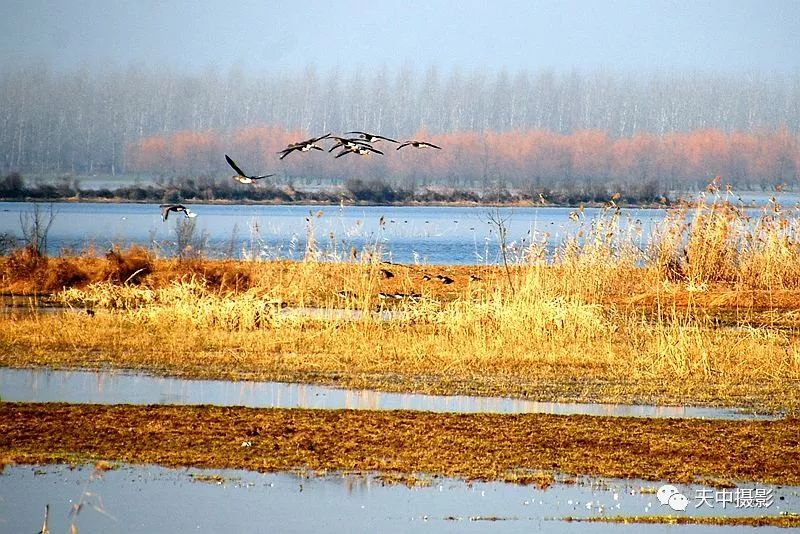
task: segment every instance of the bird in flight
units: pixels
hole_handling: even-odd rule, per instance
[[[400,150],[402,148],[407,146],[411,146],[415,148],[428,148],[428,147],[436,149],[440,149],[442,148],[429,142],[421,141],[417,141],[406,141],[400,144],[399,145],[396,150]]]
[[[175,213],[183,212],[186,218],[193,218],[197,216],[197,214],[191,211],[182,204],[160,204],[161,211],[162,221],[166,221],[168,218],[170,212],[177,212]]]
[[[356,134],[360,136],[360,138],[367,142],[372,143],[382,140],[398,143],[396,140],[383,136],[360,131],[351,131],[349,132],[345,132],[345,134]]]
[[[343,147],[345,149],[351,149],[355,148],[359,146],[370,146],[368,142],[363,139],[359,138],[345,138],[336,136],[332,136],[331,139],[335,139],[336,141],[333,145],[327,152],[331,152],[337,148]]]
[[[346,148],[338,153],[335,157],[335,159],[345,155],[349,153],[352,153],[364,156],[368,155],[373,152],[379,154],[383,155],[383,152],[372,147],[368,145],[357,145],[350,148]]]
[[[249,176],[244,173],[228,155],[225,155],[225,158],[228,164],[238,173],[231,178],[243,184],[250,184],[254,183],[258,180],[274,176],[274,174],[270,174],[258,176]]]
[[[331,136],[329,132],[328,134],[288,145],[288,147],[277,153],[281,154],[279,159],[283,159],[289,154],[294,151],[307,152],[311,150],[324,150],[315,144],[319,141],[325,139]]]

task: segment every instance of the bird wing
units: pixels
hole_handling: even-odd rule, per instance
[[[420,145],[423,145],[437,149],[441,149],[442,148],[438,146],[428,142],[419,142]]]
[[[378,135],[374,135],[373,137],[396,143],[398,143],[399,142],[395,140],[384,136]]]
[[[239,176],[246,176],[243,172],[236,164],[228,155],[225,155],[225,158],[228,164],[236,171]]]
[[[274,172],[273,174],[270,174],[258,176],[249,177],[254,180],[258,180],[268,178],[274,176],[275,176]]]
[[[160,208],[161,208],[161,212],[162,220],[166,221],[168,217],[170,209],[170,206],[166,205],[161,205]]]
[[[279,159],[283,159],[294,150],[298,149],[298,147],[296,146],[291,146],[279,152],[278,153],[278,154],[282,154]]]
[[[412,143],[411,141],[407,141],[400,144],[399,145],[396,149],[397,150],[399,150],[404,147],[407,146],[411,145]]]
[[[343,146],[345,144],[343,139],[339,138],[336,139],[340,139],[329,149],[329,152],[331,152],[337,148]]]
[[[348,131],[350,132],[345,132],[345,134],[356,134],[364,136],[369,136],[370,134],[360,131]]]
[[[328,133],[322,136],[310,139],[309,142],[313,143],[329,137],[333,134],[330,133]]]
[[[344,149],[335,156],[335,159],[340,157],[346,154],[353,152],[353,150],[351,149]]]
[[[385,154],[381,151],[373,148],[374,147],[368,146],[364,146],[364,148],[366,148],[371,151],[382,155]]]

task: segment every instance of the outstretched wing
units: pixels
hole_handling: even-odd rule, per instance
[[[289,154],[293,151],[297,149],[297,147],[293,146],[291,146],[277,153],[281,155],[279,159],[283,159]]]
[[[274,174],[268,174],[266,175],[257,176],[249,177],[253,180],[258,180],[268,178],[276,175]]]
[[[384,154],[382,151],[372,148],[374,147],[369,146],[365,146],[363,147],[369,150],[369,151],[383,155]]]
[[[396,143],[398,143],[398,141],[394,140],[394,139],[379,135],[373,135],[373,137]]]
[[[312,143],[325,139],[331,136],[333,134],[329,133],[322,136],[310,139],[309,141]]]
[[[411,141],[407,141],[400,144],[399,145],[396,149],[397,150],[399,150],[404,147],[411,145],[412,143]]]
[[[438,146],[428,142],[421,142],[418,144],[423,145],[433,148],[438,149],[442,150],[440,149],[442,148]]]
[[[161,211],[162,220],[165,221],[168,219],[169,212],[171,208],[171,205],[160,205]]]
[[[236,171],[238,175],[242,176],[246,176],[243,172],[228,155],[225,155],[225,158],[229,165]]]
[[[350,132],[345,132],[345,134],[357,134],[363,136],[369,136],[369,134],[365,132],[359,131],[348,131]]]
[[[335,159],[340,157],[346,154],[353,152],[353,150],[351,149],[344,149],[335,156]]]

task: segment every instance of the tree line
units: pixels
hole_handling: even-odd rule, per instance
[[[195,146],[201,136],[210,135],[225,142],[259,132],[286,131],[298,134],[292,141],[311,135],[355,129],[378,132],[396,138],[408,138],[421,132],[441,138],[457,137],[486,151],[496,137],[526,135],[564,137],[589,134],[606,136],[606,144],[628,139],[664,145],[670,135],[718,131],[720,135],[795,136],[800,132],[800,76],[674,72],[640,74],[596,72],[444,70],[433,67],[421,71],[408,67],[391,70],[333,70],[321,72],[312,67],[295,72],[249,74],[236,69],[223,72],[210,68],[201,72],[182,72],[178,69],[134,65],[100,72],[86,69],[60,73],[40,64],[0,74],[0,173],[16,171],[31,174],[131,174],[143,170],[137,147],[166,140],[179,144],[181,135],[200,136],[186,146]],[[155,172],[209,173],[223,170],[218,153],[208,162],[202,150],[192,169],[158,168]],[[487,169],[504,167],[486,155],[481,180],[491,176]],[[314,178],[314,164],[302,171]],[[740,165],[762,167],[757,161]],[[285,177],[300,177],[288,170]]]
[[[566,135],[541,130],[494,132],[465,131],[435,134],[422,130],[411,135],[415,138],[427,139],[444,148],[440,151],[396,151],[393,144],[376,143],[386,154],[334,159],[324,152],[298,153],[278,162],[276,153],[287,144],[307,134],[274,126],[243,128],[226,134],[213,131],[175,133],[148,137],[129,146],[127,156],[131,170],[152,175],[214,177],[224,180],[229,171],[222,157],[223,152],[231,154],[252,172],[278,173],[277,183],[294,183],[305,187],[345,182],[349,179],[369,180],[377,178],[411,191],[436,184],[456,189],[477,191],[487,198],[506,190],[517,190],[536,193],[545,189],[581,192],[604,190],[649,190],[649,198],[677,190],[699,190],[717,175],[739,190],[772,189],[777,186],[796,183],[800,169],[800,135],[791,133],[786,128],[749,133],[711,129],[659,135],[640,133],[631,137],[615,138],[600,130],[582,130]]]

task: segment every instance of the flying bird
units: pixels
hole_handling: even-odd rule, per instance
[[[316,144],[320,140],[328,138],[332,134],[328,133],[328,134],[289,145],[284,149],[277,153],[281,154],[279,159],[283,159],[289,154],[294,151],[307,152],[311,150],[324,150]]]
[[[186,218],[193,218],[197,216],[197,214],[192,212],[182,204],[160,204],[161,211],[162,221],[166,221],[168,218],[170,212],[177,212],[175,213],[183,212]]]
[[[383,155],[384,153],[367,145],[357,146],[350,148],[346,148],[337,154],[334,158],[338,158],[345,155],[345,154],[352,153],[364,156],[368,155],[373,152],[379,154]]]
[[[238,173],[231,178],[243,184],[251,184],[258,180],[274,176],[274,174],[270,174],[258,176],[249,176],[244,173],[228,155],[225,155],[225,158],[228,164]]]
[[[331,152],[337,148],[343,147],[345,149],[349,149],[356,148],[360,146],[370,146],[368,142],[362,139],[358,138],[346,138],[335,136],[330,137],[336,140],[336,142],[327,152]]]
[[[349,132],[345,132],[345,134],[356,134],[360,136],[360,138],[367,142],[372,143],[382,140],[384,140],[395,143],[399,143],[396,140],[383,136],[360,131],[351,131]]]
[[[419,141],[413,140],[415,141],[406,141],[402,143],[398,146],[396,150],[400,150],[402,148],[407,146],[411,146],[415,148],[428,148],[428,147],[436,149],[441,149],[441,147],[428,142],[423,141]]]

